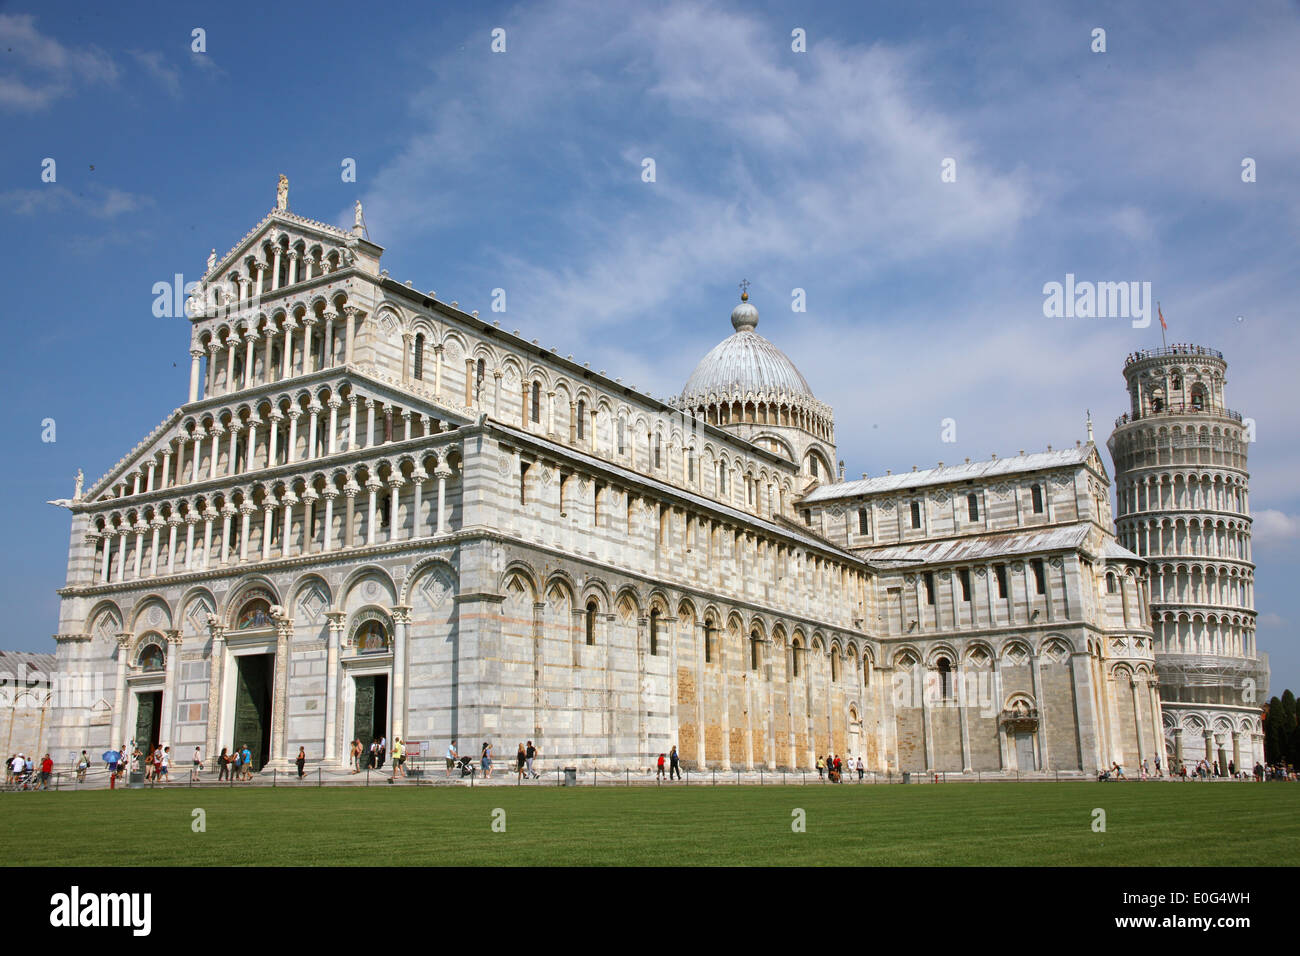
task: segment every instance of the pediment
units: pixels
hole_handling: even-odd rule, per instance
[[[206,285],[228,283],[235,277],[249,278],[251,262],[265,263],[268,269],[272,266],[276,246],[287,253],[292,250],[328,262],[335,255],[339,269],[355,261],[356,238],[333,226],[277,209],[268,214],[219,260],[213,260],[203,279]]]

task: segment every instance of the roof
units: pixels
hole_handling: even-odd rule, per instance
[[[1085,463],[1093,451],[1094,445],[1090,442],[1076,448],[967,463],[824,485],[813,490],[801,502],[806,503],[869,495],[911,488],[939,485],[1011,474],[1079,465]]]
[[[48,683],[56,667],[55,654],[0,650],[0,675],[7,675],[11,677],[25,678],[33,670],[44,678],[44,683]]]
[[[933,564],[979,560],[1021,554],[1075,549],[1081,546],[1089,532],[1089,524],[1081,523],[1059,528],[962,537],[862,550],[862,556],[871,564],[895,561]]]
[[[1146,559],[1135,553],[1125,548],[1112,539],[1107,539],[1102,547],[1101,557],[1105,559],[1145,562]]]
[[[814,397],[806,380],[793,363],[776,345],[754,331],[758,323],[758,311],[750,302],[743,301],[732,311],[731,320],[735,332],[712,349],[698,364],[683,388],[681,398],[685,401],[695,397],[720,396],[770,395]]]

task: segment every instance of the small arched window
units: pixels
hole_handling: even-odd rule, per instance
[[[917,501],[912,501],[910,506],[911,516],[911,525],[912,529],[921,529],[921,518],[920,503]]]
[[[706,664],[713,662],[714,656],[714,638],[715,630],[711,623],[706,623],[704,627],[704,659]]]
[[[952,676],[951,663],[946,657],[942,657],[936,662],[940,685],[940,693],[941,699],[947,700],[952,698]]]
[[[596,623],[597,605],[594,599],[588,601],[586,606],[585,623],[585,639],[588,646],[595,646],[595,629]]]
[[[662,467],[661,460],[661,436],[656,432],[654,443],[653,464],[654,469],[658,470]]]
[[[761,656],[760,651],[761,639],[757,630],[753,630],[750,636],[750,669],[753,671],[759,671]]]
[[[1038,514],[1043,513],[1043,493],[1041,484],[1035,484],[1031,487],[1032,509],[1033,513]]]
[[[486,370],[485,360],[481,358],[477,360],[475,381],[476,389],[481,389],[484,383]]]
[[[539,381],[532,382],[531,399],[531,411],[530,416],[533,423],[540,423],[540,410],[541,388]]]
[[[979,520],[979,503],[978,496],[974,493],[967,494],[968,515],[970,521],[974,522]]]
[[[165,669],[165,653],[159,644],[150,642],[141,649],[138,656],[138,664],[143,671],[159,671]]]
[[[658,652],[658,632],[660,613],[657,608],[652,608],[649,617],[649,648],[651,656],[657,656]]]
[[[578,400],[577,407],[576,436],[579,441],[584,440],[585,430],[586,404],[584,400]]]
[[[866,535],[870,533],[869,512],[865,507],[858,510],[858,533],[861,535]]]
[[[1117,593],[1117,580],[1114,573],[1108,573],[1106,577],[1107,593],[1112,594]]]
[[[840,657],[838,648],[832,648],[831,655],[831,678],[832,682],[838,682],[840,679]]]
[[[414,379],[421,380],[423,376],[423,357],[425,337],[423,333],[418,333],[415,338],[413,369]]]

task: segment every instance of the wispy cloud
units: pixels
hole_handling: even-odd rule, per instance
[[[73,92],[79,84],[115,84],[119,75],[119,68],[109,55],[97,46],[70,47],[38,31],[35,16],[28,14],[0,14],[0,44],[12,55],[13,73],[0,78],[0,107],[15,112],[35,112],[45,109],[58,99]]]
[[[150,197],[114,188],[93,187],[86,192],[75,192],[58,184],[47,187],[0,192],[0,206],[13,214],[24,216],[48,215],[69,211],[77,212],[100,219],[111,219],[152,205],[153,201]]]
[[[180,76],[180,71],[174,66],[166,61],[162,53],[155,51],[143,51],[133,50],[129,53],[152,79],[158,83],[170,98],[179,100],[182,94]]]

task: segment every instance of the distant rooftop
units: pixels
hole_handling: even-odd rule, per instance
[[[868,495],[909,488],[938,485],[1010,474],[1078,465],[1086,461],[1092,450],[1091,443],[1075,448],[966,463],[825,485],[816,489],[803,499],[805,503]]]
[[[24,679],[30,674],[39,674],[47,683],[56,666],[55,654],[0,650],[0,675],[6,675],[15,679]]]

